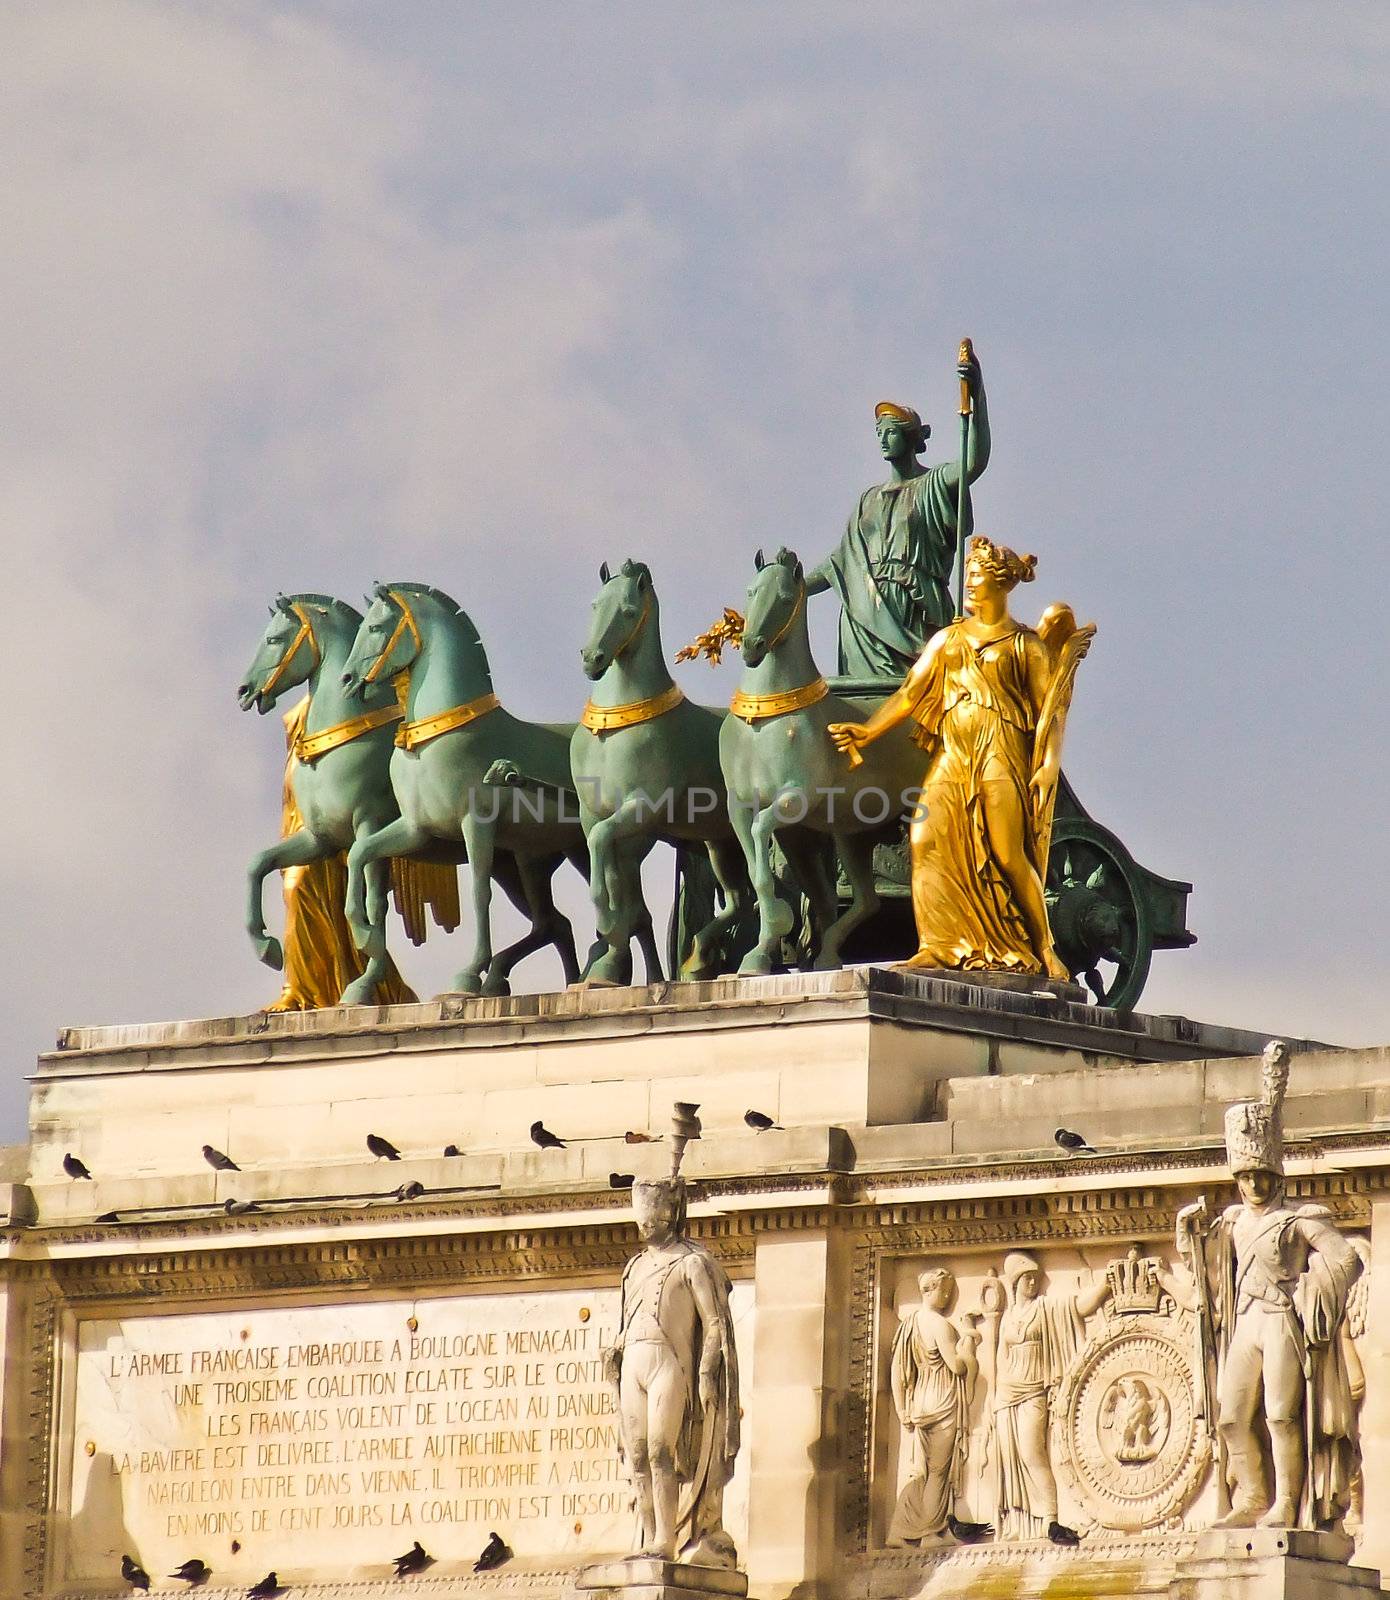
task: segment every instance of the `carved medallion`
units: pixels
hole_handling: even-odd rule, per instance
[[[1058,1460],[1071,1480],[1074,1491],[1101,1526],[1131,1532],[1157,1527],[1179,1516],[1199,1490],[1210,1461],[1210,1444],[1196,1407],[1196,1379],[1186,1318],[1176,1315],[1123,1315],[1110,1317],[1087,1343],[1060,1387],[1054,1417]]]

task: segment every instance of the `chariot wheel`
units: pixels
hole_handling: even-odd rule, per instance
[[[1153,917],[1142,874],[1130,854],[1113,834],[1086,816],[1057,815],[1049,854],[1046,899],[1057,955],[1079,981],[1085,982],[1097,1004],[1121,1011],[1131,1011],[1146,983],[1155,942]]]

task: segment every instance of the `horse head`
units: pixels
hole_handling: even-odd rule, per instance
[[[242,711],[255,706],[262,715],[270,710],[284,692],[309,680],[323,659],[323,635],[329,607],[337,603],[325,596],[280,595],[270,607],[270,618],[251,663],[237,688],[237,698]]]
[[[784,547],[769,561],[760,549],[755,556],[756,577],[747,592],[747,603],[742,643],[745,666],[754,667],[785,637],[799,613],[804,613],[806,591],[802,564],[796,554]]]
[[[363,696],[371,684],[389,682],[392,677],[411,666],[419,654],[423,638],[416,617],[416,593],[406,593],[406,585],[385,585],[378,582],[365,598],[367,607],[342,672],[341,684],[350,695]]]
[[[593,616],[587,641],[580,653],[584,671],[589,679],[598,680],[618,658],[635,643],[648,624],[655,606],[655,597],[650,572],[645,564],[628,559],[616,574],[612,574],[606,562],[600,568],[599,576],[603,586],[593,604]]]

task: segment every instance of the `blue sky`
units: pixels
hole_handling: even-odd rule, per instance
[[[523,715],[572,717],[585,697],[577,659],[600,560],[638,556],[653,566],[672,648],[742,596],[757,545],[825,554],[859,491],[878,474],[871,407],[884,396],[918,405],[949,449],[956,341],[973,336],[988,382],[996,452],[975,499],[980,529],[1040,556],[1021,614],[1063,597],[1100,628],[1076,695],[1066,765],[1081,799],[1150,867],[1193,882],[1194,950],[1157,956],[1145,1008],[1353,1043],[1389,1039],[1385,584],[1389,13],[1382,4],[735,5],[201,4],[19,0],[0,16],[0,125],[10,157],[0,192],[0,501],[13,575],[5,631],[12,751],[3,773],[8,1001],[0,1138],[21,1136],[25,1072],[60,1025],[248,1011],[276,992],[241,932],[244,863],[278,828],[278,727],[237,713],[232,694],[277,589],[359,596],[372,578],[420,578],[454,593],[479,622],[503,699]],[[463,934],[403,958],[422,993],[462,963]],[[686,687],[718,699],[728,679],[686,667]],[[817,637],[829,655],[834,603],[818,601]]]

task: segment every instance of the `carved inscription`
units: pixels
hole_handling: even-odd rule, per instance
[[[521,1555],[549,1557],[622,1548],[631,1531],[631,1495],[619,1457],[615,1398],[603,1375],[600,1350],[614,1337],[617,1291],[606,1289],[85,1321],[79,1326],[72,1417],[71,1524],[64,1567],[71,1578],[108,1576],[113,1553],[135,1549],[146,1566],[168,1570],[194,1551],[223,1573],[312,1566],[380,1568],[418,1537],[438,1558],[471,1558],[496,1527]]]

